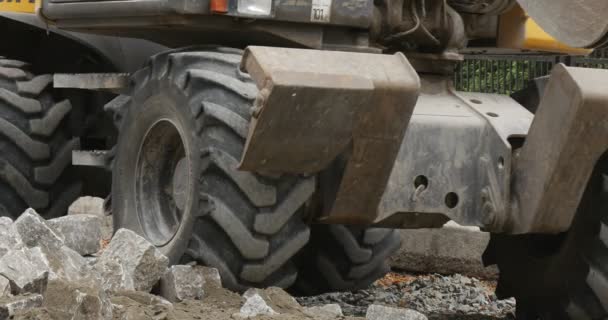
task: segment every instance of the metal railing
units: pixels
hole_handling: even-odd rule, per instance
[[[456,68],[454,76],[454,83],[457,90],[463,91],[489,93],[510,94],[526,87],[529,81],[549,74],[556,63],[563,63],[570,66],[608,69],[608,49],[596,51],[588,56],[575,56],[536,54],[520,55],[482,54],[473,54],[465,55],[465,59]]]

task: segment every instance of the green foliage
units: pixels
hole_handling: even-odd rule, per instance
[[[482,58],[480,59],[467,59],[458,66],[455,75],[455,83],[457,90],[463,91],[474,92],[510,94],[524,88],[529,80],[548,74],[554,64],[554,61],[524,60],[519,59],[515,60],[501,59]]]

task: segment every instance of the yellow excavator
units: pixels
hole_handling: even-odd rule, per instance
[[[306,294],[366,287],[389,270],[386,260],[399,246],[398,228],[438,228],[451,219],[462,225],[479,226],[493,235],[483,260],[500,268],[499,297],[516,297],[518,319],[605,319],[608,315],[608,100],[608,71],[554,66],[538,105],[523,105],[505,95],[455,91],[452,81],[454,68],[463,58],[460,53],[471,47],[521,52],[527,50],[584,54],[608,42],[608,3],[604,0],[258,0],[43,0],[37,4],[0,1],[0,22],[8,38],[0,46],[0,86],[0,206],[3,215],[13,215],[31,206],[50,216],[60,214],[66,203],[93,186],[106,186],[116,229],[131,228],[159,248],[174,263],[198,262],[219,269],[225,286],[237,290],[262,286],[279,286]],[[111,185],[77,172],[86,168],[112,174]],[[127,38],[165,46],[148,51],[140,44],[129,50]],[[89,39],[97,38],[123,43],[109,50]]]

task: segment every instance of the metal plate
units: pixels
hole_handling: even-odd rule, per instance
[[[560,41],[574,47],[594,47],[600,45],[606,41],[606,37],[608,33],[608,1],[603,0],[517,0],[520,4],[529,15],[548,33]]]
[[[423,78],[422,90],[379,209],[378,224],[392,227],[415,228],[420,227],[419,219],[432,214],[439,221],[438,215],[443,215],[463,225],[471,225],[493,229],[507,213],[509,204],[512,151],[508,139],[512,137],[525,136],[534,116],[506,95],[455,92],[444,78]],[[402,223],[395,226],[395,221]]]
[[[241,162],[240,168],[244,170],[273,173],[312,174],[327,168],[338,156],[348,154],[348,160],[333,203],[327,205],[329,214],[323,216],[324,221],[335,223],[372,223],[376,217],[376,210],[404,135],[417,98],[420,85],[418,75],[402,53],[390,55],[263,47],[248,47],[241,64],[249,73],[260,89]]]

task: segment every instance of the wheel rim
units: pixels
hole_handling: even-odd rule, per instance
[[[175,123],[167,119],[161,119],[153,124],[146,133],[137,156],[135,179],[135,200],[137,215],[145,237],[156,246],[163,246],[172,240],[179,229],[190,197],[190,162],[186,156],[187,152],[182,135]]]

